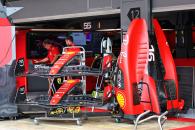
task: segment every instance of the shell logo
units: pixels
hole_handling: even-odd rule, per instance
[[[116,96],[118,102],[120,107],[121,107],[122,110],[125,106],[125,98],[124,94],[123,94],[120,92],[118,92]]]

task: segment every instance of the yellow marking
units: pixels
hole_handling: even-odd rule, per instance
[[[69,51],[71,52],[67,52],[66,54],[71,55],[69,54],[74,54],[76,52]]]
[[[78,106],[76,107],[68,107],[67,110],[69,113],[79,113],[80,111],[80,107]]]
[[[67,80],[67,83],[71,84],[72,83],[77,82],[74,80]]]
[[[60,84],[62,83],[62,79],[61,78],[57,78],[57,83]]]
[[[52,115],[57,115],[65,113],[65,110],[62,108],[58,108],[56,109],[52,111],[51,110],[49,114]]]
[[[117,100],[119,104],[119,106],[123,109],[125,106],[125,98],[123,94],[121,93],[117,93],[117,97],[116,95],[117,99]]]

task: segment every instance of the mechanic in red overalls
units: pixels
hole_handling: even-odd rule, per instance
[[[76,47],[74,46],[76,46],[74,42],[73,41],[73,37],[72,36],[68,36],[65,40],[67,47],[71,47],[73,48],[68,48],[64,51],[68,51],[66,52],[71,51],[75,51],[79,50],[80,52],[80,48]]]
[[[43,44],[42,44],[45,49],[47,49],[48,53],[46,57],[42,59],[38,60],[34,60],[34,63],[37,64],[43,63],[46,64],[54,64],[54,63],[57,59],[60,54],[59,48],[53,45],[53,41],[52,41],[48,39],[47,39],[43,41]],[[63,82],[63,77],[57,77],[59,78],[55,78],[53,82],[56,90],[60,87]],[[50,84],[50,79],[49,82]],[[51,95],[53,94],[52,92]]]
[[[46,50],[47,48],[48,53],[46,57],[44,59],[38,60],[34,60],[34,63],[38,64],[36,63],[42,63],[53,64],[56,60],[58,56],[60,53],[59,49],[57,48],[59,47],[54,46],[51,40],[47,39],[43,41],[43,46]]]
[[[76,47],[75,43],[73,41],[73,37],[72,36],[68,36],[65,40],[67,47],[71,47],[72,48],[67,48],[63,51],[66,53],[67,52],[76,51],[80,51],[80,48]],[[76,60],[70,61],[72,62],[67,65],[78,65],[79,61],[80,60],[74,59]],[[74,79],[70,76],[67,76],[67,79]]]

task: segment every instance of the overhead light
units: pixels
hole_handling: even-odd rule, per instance
[[[116,28],[118,29],[99,29],[95,31],[121,31],[121,28]]]
[[[71,32],[72,30],[72,32],[79,31],[84,31],[80,29],[30,29],[33,31],[44,31],[42,32],[46,31],[45,32],[49,31],[54,32],[63,32],[67,31]]]

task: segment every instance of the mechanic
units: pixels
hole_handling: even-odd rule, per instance
[[[80,48],[76,47],[75,43],[73,41],[73,37],[72,36],[68,36],[65,40],[67,47],[73,47],[71,48],[66,48],[65,52],[66,51],[75,51],[79,50],[80,52]]]
[[[68,36],[65,40],[67,47],[71,47],[72,48],[67,48],[63,51],[65,51],[66,54],[66,52],[77,51],[81,51],[81,49],[77,47],[73,41],[73,37],[72,36]],[[80,61],[79,59],[75,59],[71,61],[68,65],[77,65],[81,62]],[[67,79],[75,79],[70,76],[67,76]],[[74,77],[77,78],[79,77]]]
[[[34,63],[39,64],[37,63],[42,63],[53,64],[56,60],[58,56],[59,54],[60,56],[60,52],[58,47],[54,46],[52,41],[48,39],[45,39],[43,42],[43,46],[46,50],[47,48],[48,53],[46,57],[40,60],[34,60]]]

